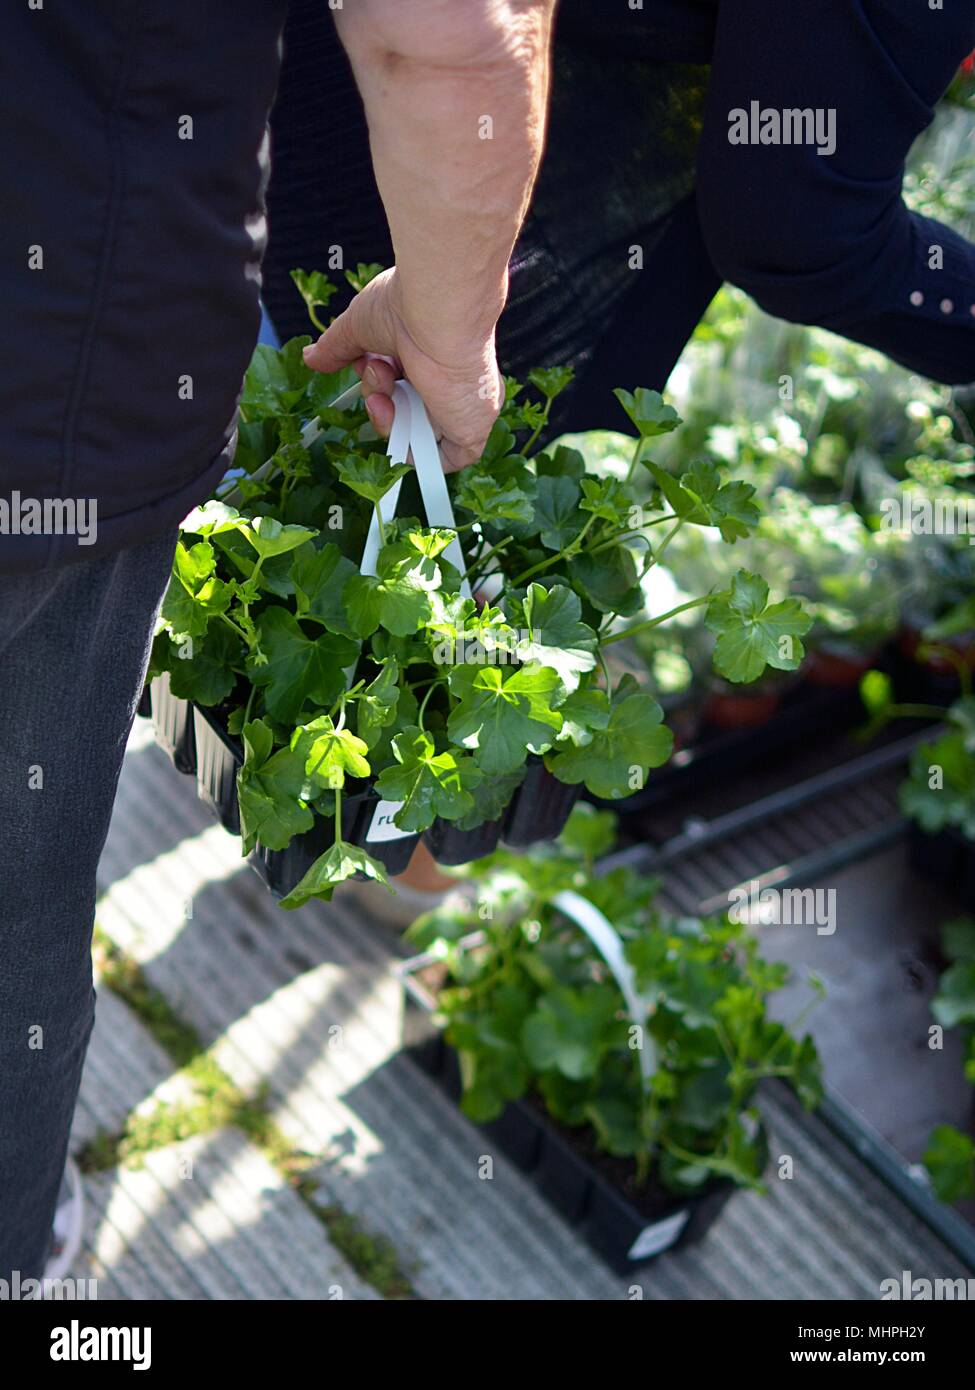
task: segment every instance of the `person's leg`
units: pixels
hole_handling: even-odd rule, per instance
[[[168,533],[132,549],[47,574],[0,577],[0,1280],[39,1278],[43,1272],[83,1062],[94,1015],[90,949],[95,900],[95,872],[107,832],[126,741],[145,673],[155,616],[169,576],[176,535]]]
[[[879,349],[915,370],[950,384],[975,380],[975,246],[937,222],[909,213],[900,197],[905,158],[914,139],[930,123],[934,105],[975,43],[975,0],[955,0],[941,9],[875,0],[721,0],[704,131],[698,162],[698,199],[705,243],[722,275],[751,294],[766,311],[786,319],[823,326]],[[761,111],[821,111],[827,149],[829,112],[835,112],[835,152],[820,154],[816,143],[730,143],[731,114],[745,111],[752,132],[752,102]]]

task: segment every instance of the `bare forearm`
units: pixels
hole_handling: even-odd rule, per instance
[[[336,16],[366,107],[376,179],[387,211],[397,264],[397,289],[404,318],[421,349],[440,361],[468,349],[473,337],[490,338],[506,297],[508,261],[528,204],[543,145],[548,90],[550,32],[554,0],[348,0]]]

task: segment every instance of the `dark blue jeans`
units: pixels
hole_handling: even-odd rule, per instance
[[[94,1009],[90,947],[94,914],[96,868],[106,838],[125,746],[145,674],[155,618],[169,575],[176,534],[166,532],[135,548],[44,574],[0,577],[0,1279],[40,1277],[47,1257],[53,1217]]]

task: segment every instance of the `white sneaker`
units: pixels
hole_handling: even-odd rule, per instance
[[[81,1249],[84,1219],[84,1208],[81,1175],[74,1161],[68,1157],[63,1177],[54,1218],[52,1248],[44,1272],[44,1281],[64,1279],[68,1274]]]

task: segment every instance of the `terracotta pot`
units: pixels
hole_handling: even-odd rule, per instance
[[[758,727],[768,722],[775,715],[780,703],[780,694],[776,689],[752,693],[733,694],[722,690],[714,690],[706,696],[702,709],[702,721],[705,725],[726,730]]]
[[[803,674],[808,683],[819,688],[847,689],[856,687],[861,679],[874,664],[876,657],[876,651],[862,653],[853,648],[825,645],[811,651],[803,668]]]
[[[904,659],[936,674],[954,676],[957,668],[947,659],[935,653],[922,657],[918,655],[919,648],[926,644],[921,630],[912,626],[906,626],[901,629],[898,639],[898,651]],[[963,660],[964,664],[971,670],[975,670],[975,638],[970,634],[966,633],[932,644],[953,648]]]

